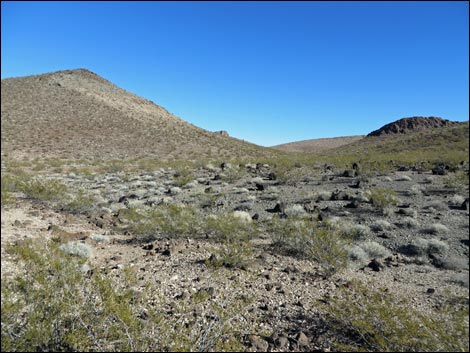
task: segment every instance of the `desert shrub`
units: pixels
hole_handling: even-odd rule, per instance
[[[412,181],[412,178],[410,176],[406,175],[402,175],[400,176],[395,180],[398,181]]]
[[[392,226],[388,221],[384,220],[376,220],[375,222],[371,224],[370,228],[374,231],[381,231],[388,230],[392,228]]]
[[[223,266],[231,268],[243,268],[250,265],[252,258],[253,248],[250,240],[257,234],[257,227],[251,222],[251,218],[238,211],[239,213],[216,215],[206,217],[205,231],[211,236],[216,239],[219,246],[213,249],[214,254],[206,263],[213,267],[218,267]]]
[[[72,241],[67,243],[66,243],[59,246],[59,249],[71,255],[75,255],[81,257],[87,258],[91,256],[92,254],[92,250],[90,246],[86,244],[82,243],[78,241]]]
[[[456,194],[449,200],[449,205],[452,206],[460,206],[465,202],[465,198],[463,196]]]
[[[324,190],[316,192],[314,196],[314,200],[318,202],[319,201],[326,201],[330,200],[332,196],[332,192],[330,191],[325,191]]]
[[[378,259],[387,257],[391,256],[391,252],[383,246],[380,244],[374,241],[367,241],[357,245],[361,248],[362,248],[369,258],[374,258]]]
[[[246,168],[241,168],[233,167],[223,171],[221,175],[221,180],[226,182],[229,183],[234,183],[239,181],[247,176],[248,176],[248,174],[246,170]]]
[[[424,208],[431,208],[437,210],[445,210],[449,207],[443,201],[439,200],[433,200],[425,205]]]
[[[165,314],[166,299],[161,296],[160,289],[148,283],[143,286],[139,284],[135,269],[124,267],[118,276],[110,276],[94,270],[92,275],[83,270],[85,259],[65,254],[53,243],[27,241],[23,243],[9,246],[6,250],[24,265],[22,273],[13,279],[2,279],[1,296],[1,351],[8,351],[160,351],[198,351],[243,350],[241,336],[246,329],[237,325],[233,320],[243,315],[247,307],[247,302],[228,293],[221,302],[211,300],[201,308],[201,315],[194,317],[185,304],[179,302],[171,306],[177,315]]]
[[[342,268],[346,266],[348,256],[346,246],[347,242],[338,229],[330,225],[312,221],[302,218],[290,218],[286,219],[272,218],[270,231],[272,235],[273,245],[276,250],[293,256],[307,259],[318,263],[322,268],[325,275],[331,275]]]
[[[408,191],[405,193],[409,196],[413,196],[420,195],[423,191],[424,189],[422,185],[415,184],[411,186],[409,191]]]
[[[424,229],[423,228],[423,232],[433,234],[445,234],[449,233],[449,229],[446,226],[439,223],[436,223],[432,224],[428,227]]]
[[[54,179],[49,180],[47,179],[33,179],[21,182],[19,185],[19,190],[21,191],[29,198],[42,201],[62,201],[69,197],[68,190],[67,186]]]
[[[369,227],[365,226],[366,225],[358,224],[344,223],[340,228],[343,235],[345,237],[352,240],[356,240],[363,239],[370,235],[370,231]]]
[[[303,206],[298,204],[296,204],[286,208],[285,213],[287,216],[292,217],[304,217],[308,216],[308,215]]]
[[[12,246],[9,250],[25,264],[25,273],[2,285],[2,351],[69,351],[108,350],[129,351],[139,347],[145,347],[145,338],[142,334],[142,325],[131,303],[134,296],[130,289],[119,289],[109,280],[98,274],[91,279],[85,276],[80,270],[83,260],[62,254],[56,246],[34,244],[30,242],[19,246]]]
[[[379,188],[375,188],[367,191],[366,196],[374,206],[382,208],[395,205],[400,201],[396,192],[390,189]]]
[[[398,212],[397,212],[398,214],[406,216],[408,218],[416,218],[418,215],[417,211],[414,209],[410,207],[411,208],[400,208]]]
[[[365,261],[370,259],[365,251],[361,247],[357,245],[352,245],[348,250],[348,258],[354,261]]]
[[[70,213],[77,214],[89,214],[96,209],[96,203],[91,196],[86,193],[86,192],[82,190],[77,190],[74,195],[70,195],[70,198],[67,198],[61,201],[62,210]]]
[[[173,184],[178,187],[182,187],[184,186],[195,179],[195,177],[192,171],[192,170],[187,167],[179,167],[176,172],[174,179]]]
[[[7,184],[8,182],[4,180],[7,179],[3,176],[2,175],[1,184],[1,205],[3,206],[11,203],[11,192]]]
[[[450,174],[445,177],[444,182],[445,185],[450,188],[464,188],[464,187],[469,185],[469,176],[468,172],[463,171],[459,170],[459,171]]]
[[[340,351],[388,351],[392,352],[433,351],[468,351],[468,304],[446,305],[441,309],[425,314],[417,311],[408,303],[395,297],[383,290],[377,290],[369,288],[358,282],[354,281],[345,286],[341,287],[337,295],[329,299],[326,309],[330,316],[330,326],[337,334],[336,349]]]
[[[419,227],[419,222],[415,219],[411,217],[404,217],[402,221],[398,224],[400,225],[409,228],[415,228]]]
[[[417,256],[429,255],[440,254],[444,254],[449,248],[448,244],[440,240],[436,239],[431,239],[417,238],[409,244],[402,246],[400,250],[404,253],[408,255]]]
[[[13,174],[3,174],[2,172],[1,179],[1,185],[2,191],[9,193],[18,192],[22,191],[21,188],[23,184],[29,181],[30,181],[31,177],[27,174],[20,171],[20,172]]]
[[[170,238],[188,236],[196,236],[201,230],[203,217],[197,209],[180,205],[161,205],[153,209],[132,208],[120,210],[119,219],[128,226],[128,229],[137,236],[144,237],[147,239],[154,238],[158,238],[159,235]]]

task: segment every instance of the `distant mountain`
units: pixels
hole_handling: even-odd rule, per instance
[[[271,148],[281,151],[290,152],[318,152],[327,150],[343,146],[362,139],[365,136],[359,135],[357,136],[336,137],[332,138],[323,138],[306,140],[294,142],[272,146]]]
[[[430,128],[434,128],[450,126],[455,125],[460,123],[458,122],[446,120],[438,117],[406,117],[408,118],[403,118],[383,126],[379,129],[371,132],[366,136],[377,136],[399,134],[404,134],[417,131],[425,130]]]
[[[39,75],[5,79],[1,80],[1,143],[2,155],[14,158],[57,157],[63,158],[110,159],[149,157],[168,160],[175,159],[223,158],[250,156],[271,156],[274,151],[229,136],[225,133],[210,132],[195,126],[179,118],[152,102],[122,89],[87,69],[77,69],[60,71]]]

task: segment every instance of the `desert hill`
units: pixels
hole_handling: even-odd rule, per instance
[[[408,118],[403,118],[388,124],[368,134],[367,136],[378,136],[394,134],[404,134],[412,132],[420,131],[432,128],[452,126],[460,123],[436,117],[406,117]]]
[[[210,132],[195,126],[175,116],[160,106],[120,88],[96,74],[85,69],[76,69],[16,78],[3,79],[1,83],[1,141],[2,155],[14,158],[56,157],[65,158],[109,159],[151,157],[170,160],[175,159],[221,158],[251,156],[267,156],[273,153],[271,150],[230,137],[224,134]]]
[[[312,139],[300,141],[293,142],[272,146],[272,148],[280,151],[291,152],[319,152],[339,147],[362,139],[364,136],[359,135],[357,136],[348,136],[342,137],[324,138]]]

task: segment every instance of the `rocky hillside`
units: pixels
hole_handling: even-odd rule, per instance
[[[360,135],[358,136],[351,136],[328,138],[323,138],[306,140],[300,141],[277,145],[271,148],[281,151],[290,152],[318,152],[327,150],[346,145],[356,141],[360,140],[364,137]]]
[[[2,156],[16,158],[57,157],[64,158],[111,159],[149,157],[169,160],[176,159],[221,158],[268,155],[273,154],[271,150],[247,143],[224,134],[210,132],[190,124],[150,101],[122,89],[92,72],[85,69],[59,71],[41,75],[4,79],[1,83],[1,142]]]
[[[450,126],[454,125],[459,124],[459,122],[451,121],[437,117],[406,117],[385,125],[379,129],[371,132],[366,136],[378,136],[396,134],[404,134],[417,131],[425,130],[430,128],[434,128]]]

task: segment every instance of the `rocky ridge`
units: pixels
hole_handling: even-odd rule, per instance
[[[437,117],[406,117],[408,118],[403,118],[388,124],[387,124],[380,128],[371,132],[366,136],[378,136],[398,134],[404,134],[423,130],[427,129],[434,128],[449,126],[459,124],[459,122],[452,121],[444,119]]]

